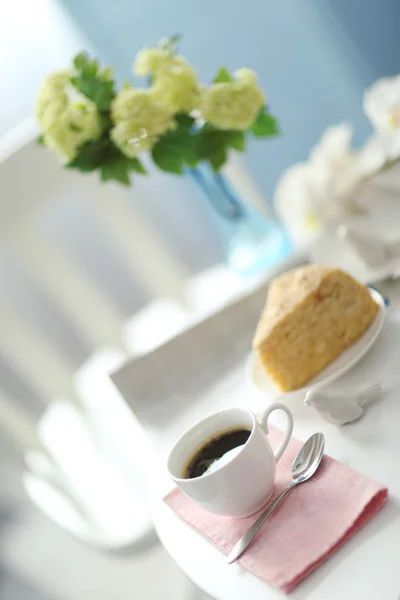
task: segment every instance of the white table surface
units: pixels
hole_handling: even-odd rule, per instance
[[[291,593],[293,600],[347,600],[398,600],[400,596],[400,309],[391,308],[381,334],[373,347],[357,366],[334,385],[336,389],[345,389],[364,382],[379,379],[384,387],[382,398],[370,406],[361,421],[339,427],[324,422],[309,408],[304,406],[301,398],[292,397],[289,402],[295,418],[294,435],[303,440],[318,429],[326,436],[326,452],[340,461],[389,487],[389,500],[383,509],[360,531]],[[163,460],[153,491],[153,515],[156,529],[164,546],[185,574],[202,590],[217,600],[277,600],[285,595],[270,587],[237,565],[227,565],[224,555],[178,517],[161,499],[170,487]],[[256,390],[244,377],[234,393],[220,399],[217,406],[246,406],[255,411],[261,411],[272,400]],[[279,426],[284,417],[275,412],[275,424]]]

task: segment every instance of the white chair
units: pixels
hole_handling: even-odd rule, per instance
[[[89,176],[62,169],[54,157],[36,144],[37,129],[29,120],[0,141],[0,262],[10,260],[24,277],[73,329],[91,355],[77,372],[76,363],[61,345],[55,344],[48,331],[16,302],[5,285],[0,292],[0,356],[34,391],[42,401],[45,412],[38,425],[33,413],[16,399],[4,383],[0,381],[0,427],[11,436],[21,452],[34,450],[44,455],[37,461],[29,461],[36,474],[25,477],[26,488],[38,504],[44,505],[43,488],[64,480],[54,472],[54,466],[46,473],[46,459],[54,460],[55,442],[63,437],[61,414],[68,413],[66,402],[72,403],[69,413],[83,412],[93,443],[109,461],[128,478],[134,479],[141,467],[132,460],[140,432],[136,419],[109,379],[109,373],[125,362],[128,356],[150,351],[242,290],[241,279],[220,266],[189,281],[186,267],[135,205],[136,189],[128,192],[117,185],[102,185],[95,174]],[[126,321],[119,306],[108,290],[102,287],[74,250],[57,237],[48,226],[48,215],[66,200],[83,204],[88,217],[94,222],[127,274],[153,301]],[[41,473],[46,480],[38,485],[35,479]],[[43,431],[47,432],[45,437],[52,442],[44,443]],[[65,481],[60,488],[72,488]]]
[[[59,240],[47,234],[42,224],[46,212],[64,197],[78,198],[85,205],[92,219],[103,228],[108,244],[124,266],[129,276],[135,279],[149,297],[167,296],[178,302],[184,302],[184,285],[187,274],[186,268],[144,216],[137,210],[131,194],[116,185],[101,186],[95,175],[87,176],[62,169],[54,157],[36,144],[36,128],[29,120],[0,141],[0,176],[1,186],[0,209],[0,258],[10,256],[45,298],[72,327],[86,346],[92,350],[105,346],[123,349],[124,318],[119,307],[73,254]],[[54,398],[63,397],[80,404],[73,384],[74,366],[60,348],[54,347],[44,332],[21,312],[3,288],[0,294],[0,352],[12,366],[35,390],[46,403]]]
[[[105,347],[131,354],[147,351],[232,298],[243,289],[243,280],[220,266],[205,277],[196,277],[187,284],[189,273],[184,263],[138,208],[138,194],[146,195],[140,185],[129,191],[116,184],[100,184],[97,174],[87,175],[63,169],[52,154],[36,144],[37,128],[29,119],[0,140],[0,268],[3,261],[11,260],[18,270],[71,328],[84,347],[92,354]],[[64,348],[57,345],[42,325],[18,304],[4,287],[0,292],[0,354],[10,366],[35,392],[45,405],[57,398],[67,399],[78,406],[82,403],[74,383],[74,377],[77,365]],[[64,202],[74,202],[85,208],[85,213],[102,234],[108,246],[131,280],[154,302],[135,315],[127,322],[122,310],[110,293],[85,266],[85,262],[48,228],[48,215]],[[254,203],[260,205],[261,195],[249,178],[244,167],[239,163],[227,166],[227,174]],[[2,396],[10,398],[9,390]]]
[[[37,129],[29,120],[0,141],[0,264],[10,261],[71,328],[93,356],[101,355],[103,347],[123,358],[127,356],[124,340],[125,317],[116,301],[84,266],[77,254],[45,227],[46,216],[65,199],[82,203],[89,217],[103,233],[107,243],[128,275],[149,298],[167,297],[178,306],[185,302],[185,284],[188,274],[185,266],[161,235],[136,207],[134,194],[116,185],[102,185],[95,174],[87,176],[63,169],[52,154],[36,144]],[[79,410],[90,414],[91,405],[87,390],[76,385],[76,361],[60,346],[54,343],[48,331],[17,303],[4,284],[0,292],[0,357],[36,394],[47,408],[42,423],[53,423],[55,439],[63,424],[57,416],[58,400],[71,403]],[[0,428],[12,437],[20,451],[34,450],[45,451],[33,412],[14,397],[4,382],[0,382]],[[107,369],[96,373],[96,380],[107,380]],[[97,437],[98,448],[106,452]],[[99,393],[99,389],[92,385],[92,392]]]

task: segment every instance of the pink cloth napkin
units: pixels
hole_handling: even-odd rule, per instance
[[[319,469],[312,479],[292,490],[268,520],[251,545],[239,560],[240,565],[261,579],[287,593],[291,591],[312,571],[321,564],[338,548],[376,514],[386,501],[389,491],[379,484],[325,455]],[[197,530],[227,555],[258,515],[239,520],[215,515],[200,508],[176,488],[164,500],[178,515]],[[302,444],[293,438],[277,466],[275,496],[286,486],[290,479],[291,464]],[[274,448],[281,435],[280,430],[270,427],[270,440]]]

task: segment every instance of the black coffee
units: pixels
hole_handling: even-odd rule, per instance
[[[188,479],[198,477],[204,474],[211,465],[229,451],[246,443],[252,431],[241,426],[240,428],[231,429],[218,434],[207,441],[194,454],[189,460],[186,465],[183,472],[183,478]]]

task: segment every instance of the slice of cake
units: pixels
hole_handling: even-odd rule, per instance
[[[258,325],[253,341],[253,347],[266,371],[282,391],[294,390],[303,386],[363,334],[371,323],[379,308],[366,288],[346,273],[338,269],[314,265],[307,265],[285,273],[272,281],[269,286],[266,304]]]

